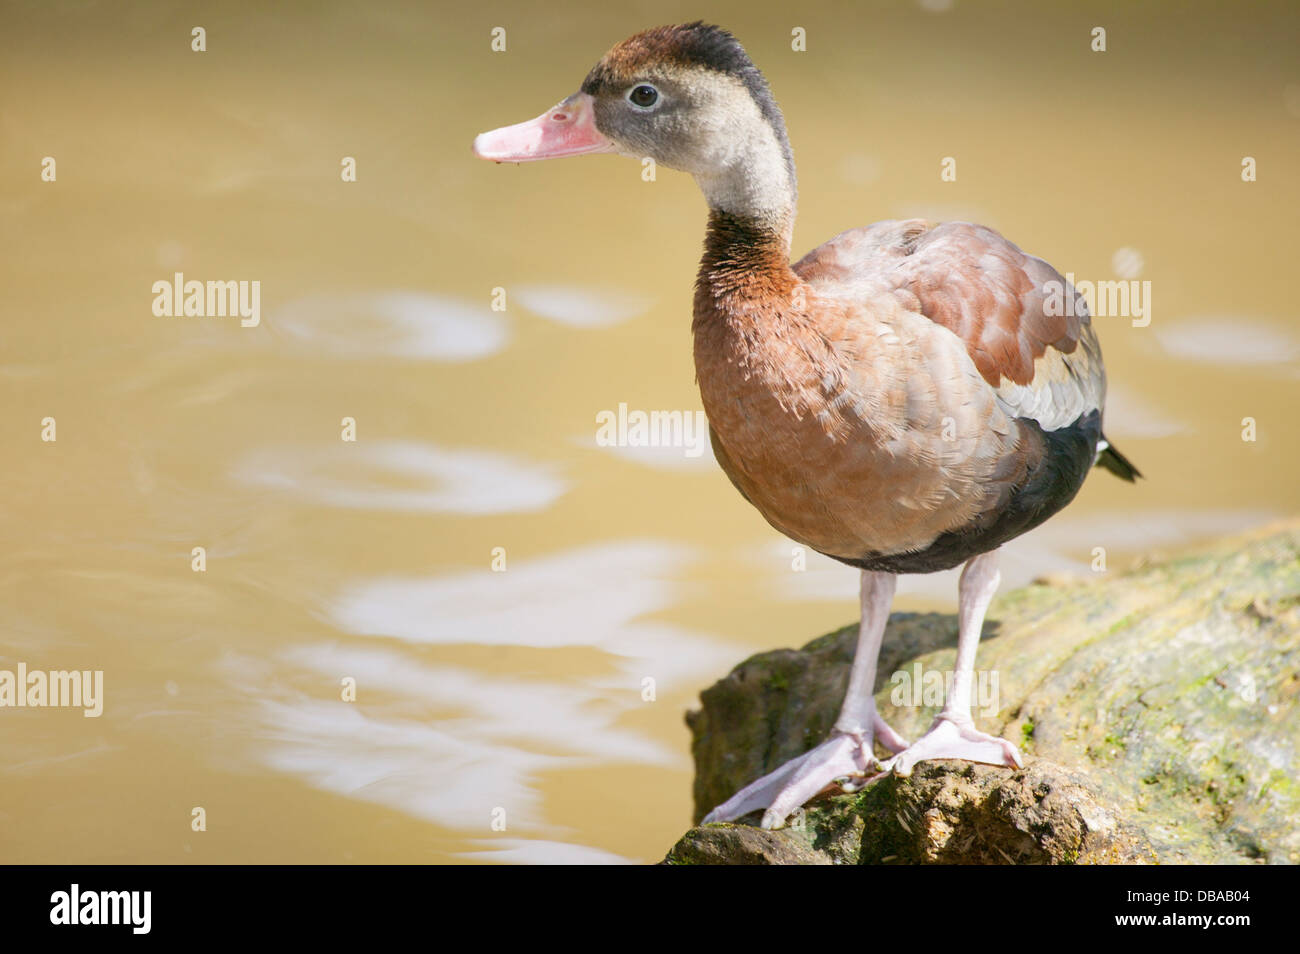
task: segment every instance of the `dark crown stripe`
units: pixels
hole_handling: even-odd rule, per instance
[[[728,74],[742,81],[772,129],[782,149],[790,180],[792,193],[797,191],[794,160],[782,114],[772,95],[767,81],[736,38],[723,28],[698,21],[687,24],[658,27],[633,36],[614,47],[590,72],[582,84],[581,91],[594,96],[602,93],[617,92],[637,78],[637,71],[655,63],[669,63],[687,67],[709,69]]]

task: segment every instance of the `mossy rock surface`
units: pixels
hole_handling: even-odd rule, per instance
[[[727,863],[727,844],[756,863],[810,863],[808,852],[833,863],[1015,862],[1299,863],[1300,844],[1300,520],[1183,556],[1085,580],[1039,583],[999,596],[992,605],[976,664],[999,705],[975,713],[978,726],[1016,741],[1028,761],[1021,772],[949,761],[921,765],[911,779],[887,779],[856,795],[821,799],[808,807],[800,827],[773,833],[719,835],[743,826],[695,828],[672,850],[668,863]],[[796,650],[780,650],[753,656],[701,695],[701,710],[688,714],[696,766],[696,819],[742,786],[825,739],[839,710],[856,637],[855,623]],[[946,674],[955,662],[956,621],[953,615],[896,613],[891,617],[882,652],[876,699],[884,718],[910,739],[924,732],[940,701],[901,693],[898,672]]]
[[[1150,864],[1159,860],[1145,833],[1106,807],[1086,779],[1042,758],[1015,772],[982,765],[953,762],[922,763],[910,779],[886,778],[857,795],[820,799],[793,818],[790,827],[771,832],[744,825],[711,825],[694,828],[670,851],[667,864]]]

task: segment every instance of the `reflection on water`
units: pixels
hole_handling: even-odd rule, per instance
[[[1156,331],[1166,355],[1179,359],[1217,364],[1265,365],[1293,365],[1300,352],[1300,341],[1293,332],[1259,320],[1241,316],[1230,315],[1210,318],[1189,318]]]
[[[801,643],[857,616],[855,571],[810,554],[806,571],[717,470],[709,448],[597,446],[597,413],[618,408],[698,410],[688,325],[704,209],[690,178],[611,157],[500,168],[470,158],[472,135],[559,101],[608,45],[648,23],[607,5],[567,9],[561,32],[549,7],[511,13],[509,54],[491,54],[483,27],[427,4],[256,6],[211,14],[221,50],[189,52],[190,7],[167,0],[151,5],[147,32],[114,4],[31,4],[0,36],[0,108],[4,310],[0,332],[0,438],[6,451],[0,549],[0,666],[104,670],[105,713],[0,709],[0,858],[18,862],[464,861],[505,863],[653,861],[690,819],[690,762],[682,714],[706,686],[752,652]],[[1007,549],[1006,585],[1058,570],[1090,575],[1092,547],[1105,546],[1110,567],[1297,511],[1297,335],[1288,251],[1300,180],[1278,172],[1300,148],[1289,46],[1298,13],[1203,9],[1172,34],[1160,4],[1125,8],[1124,39],[1100,60],[1073,46],[1074,11],[970,4],[814,5],[801,12],[810,47],[797,55],[762,5],[726,2],[710,11],[749,42],[786,109],[802,186],[795,255],[846,229],[904,215],[981,221],[1075,275],[1109,279],[1116,248],[1132,247],[1156,302],[1150,327],[1098,322],[1112,382],[1106,429],[1148,477],[1132,487],[1099,473],[1065,513]],[[151,284],[180,271],[197,280],[260,281],[262,324],[151,315]],[[953,609],[956,573],[904,579],[897,607]],[[1031,116],[1062,118],[1058,133],[1025,135]],[[1259,182],[1239,180],[1242,155],[1259,158]],[[39,157],[58,159],[58,181],[41,181]],[[942,156],[958,158],[958,180],[939,180]],[[357,159],[357,182],[339,179],[342,157]],[[191,830],[193,807],[208,810],[208,831]],[[356,420],[356,442],[340,441],[341,419]],[[41,441],[43,419],[57,419],[57,442]]]
[[[644,619],[676,602],[677,579],[691,554],[681,545],[635,542],[582,549],[509,567],[505,572],[482,571],[423,579],[382,579],[349,586],[322,614],[337,628],[360,637],[389,637],[415,644],[463,644],[529,647],[552,651],[588,646],[608,662],[590,675],[538,681],[455,666],[423,665],[401,647],[317,644],[277,652],[272,665],[301,685],[303,673],[316,673],[316,693],[247,683],[248,674],[260,670],[256,662],[231,656],[222,664],[230,679],[256,701],[261,734],[267,741],[257,756],[262,765],[324,790],[394,808],[445,827],[472,829],[497,809],[508,810],[510,832],[541,835],[548,831],[536,783],[541,774],[588,766],[653,765],[687,769],[684,751],[618,724],[623,714],[646,705],[644,679],[653,679],[656,691],[688,691],[731,663],[734,652],[710,637]],[[618,860],[610,853],[574,844],[559,852],[543,837],[536,842],[516,837],[502,845],[464,854],[499,861]],[[342,705],[321,695],[353,679],[359,691],[355,705]]]
[[[368,693],[375,690],[405,698],[418,708],[427,708],[431,699],[439,709],[454,709],[466,734],[474,741],[500,740],[527,741],[537,747],[585,756],[669,764],[682,754],[634,732],[616,729],[609,720],[631,703],[588,683],[532,683],[506,677],[485,677],[465,668],[420,666],[398,653],[370,648],[341,649],[328,647],[294,651],[281,657],[284,662],[329,676],[343,673],[356,678]]]
[[[321,789],[390,806],[443,826],[471,828],[482,824],[496,805],[510,805],[512,821],[526,828],[537,826],[542,800],[531,783],[536,772],[562,764],[562,757],[535,754],[515,745],[500,745],[464,739],[462,732],[450,733],[430,723],[369,717],[360,707],[345,707],[330,703],[264,704],[264,717],[276,740],[264,757],[267,767],[301,777]]]
[[[1108,386],[1105,413],[1105,432],[1111,439],[1118,440],[1127,438],[1146,439],[1164,438],[1187,432],[1191,427],[1163,409],[1155,401],[1141,397],[1135,390],[1126,384],[1109,381]]]
[[[544,683],[482,676],[463,668],[418,666],[397,652],[366,649],[334,650],[316,647],[284,656],[281,663],[321,674],[321,687],[338,686],[344,677],[356,678],[360,693],[355,706],[304,696],[259,701],[261,728],[268,740],[259,758],[264,765],[291,774],[325,790],[382,804],[450,828],[480,828],[498,806],[507,807],[510,832],[539,834],[547,830],[537,783],[540,774],[589,765],[629,763],[665,766],[684,762],[684,755],[644,735],[612,724],[624,704],[593,686]]]
[[[457,513],[475,515],[539,510],[553,503],[567,487],[550,467],[529,463],[516,456],[476,450],[450,450],[409,441],[313,448],[269,448],[252,452],[235,471],[235,478],[249,485],[291,493],[300,498],[340,507]],[[417,486],[403,488],[390,485],[399,481]]]
[[[459,853],[458,857],[501,863],[528,864],[591,865],[624,864],[627,860],[605,851],[571,843],[555,841],[528,841],[507,838],[479,842],[484,848],[480,851]]]
[[[598,446],[600,450],[625,461],[656,470],[698,472],[708,473],[718,467],[706,431],[698,443],[693,444],[683,440],[676,446],[665,442],[659,445],[619,443],[599,447],[591,437],[576,438],[574,444],[581,446]]]
[[[653,304],[653,300],[645,295],[604,289],[592,289],[555,285],[523,285],[514,290],[514,298],[526,308],[540,316],[559,323],[579,327],[594,328],[616,324],[644,314]]]
[[[591,646],[611,655],[624,677],[606,677],[601,684],[639,693],[639,680],[647,676],[666,684],[690,676],[701,676],[726,664],[734,652],[714,639],[645,618],[675,605],[690,551],[681,545],[636,541],[584,548],[511,566],[504,573],[486,569],[432,579],[381,579],[349,587],[329,611],[329,619],[338,627],[357,634],[389,636],[417,643],[462,643],[549,648]]]
[[[290,302],[275,310],[267,319],[271,329],[283,336],[285,345],[296,343],[324,353],[360,359],[389,355],[402,358],[466,361],[487,357],[505,347],[509,328],[503,315],[486,307],[441,296],[412,292],[378,292],[364,295],[315,295]]]

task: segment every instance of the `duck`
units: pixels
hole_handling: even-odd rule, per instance
[[[735,821],[762,810],[761,827],[776,828],[823,791],[855,791],[888,773],[907,777],[918,762],[950,758],[1021,769],[1024,759],[1014,743],[977,729],[970,710],[975,657],[988,607],[999,585],[998,555],[1001,547],[1068,506],[1095,465],[1130,483],[1142,475],[1102,433],[1107,377],[1085,299],[1048,263],[1025,252],[991,228],[963,222],[885,221],[843,232],[791,263],[797,192],[795,161],[782,113],[765,78],[733,34],[715,25],[695,22],[647,29],[615,45],[591,69],[577,91],[532,120],[481,133],[472,144],[478,158],[510,164],[610,152],[693,175],[709,207],[703,252],[694,286],[692,331],[697,382],[716,461],[743,498],[785,537],[860,570],[860,624],[845,696],[828,738],[743,788],[704,817],[704,822]],[[898,576],[958,568],[957,653],[951,687],[928,731],[910,743],[883,720],[874,699],[878,660]]]

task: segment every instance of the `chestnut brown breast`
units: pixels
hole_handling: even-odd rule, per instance
[[[711,225],[697,288],[694,327],[697,376],[719,463],[737,487],[776,529],[822,552],[862,566],[862,557],[922,552],[945,536],[992,525],[1045,472],[1044,458],[1053,447],[1050,433],[1093,414],[1097,433],[1105,384],[1088,316],[1052,316],[1042,303],[1044,283],[1061,277],[987,228],[914,222],[886,222],[840,235],[792,267],[777,267],[773,255],[782,237]],[[1092,461],[1088,460],[1034,493],[1035,524],[1070,500]],[[1080,458],[1095,451],[1096,437],[1084,434],[1071,453]],[[760,281],[738,279],[745,270],[765,275]]]

